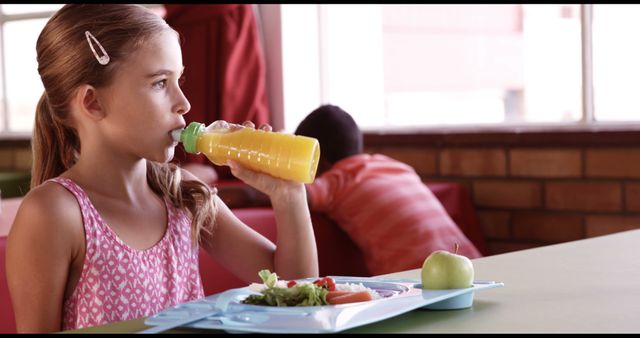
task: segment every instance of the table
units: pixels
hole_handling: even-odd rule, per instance
[[[425,183],[440,201],[449,214],[462,230],[483,254],[487,255],[486,244],[470,198],[463,185],[453,182],[427,182]],[[314,219],[315,224],[320,226],[316,232],[317,239],[323,239],[318,245],[320,261],[330,262],[329,265],[321,264],[321,271],[326,268],[331,269],[339,269],[334,271],[344,271],[347,266],[357,268],[346,268],[350,271],[359,271],[357,267],[364,269],[361,257],[353,254],[357,248],[340,229],[334,226],[324,226],[320,219]],[[18,209],[22,201],[22,197],[0,199],[0,333],[5,332],[10,333],[15,332],[14,317],[5,276],[5,253],[7,237]],[[237,278],[226,273],[222,274],[218,264],[214,262],[206,255],[201,255],[205,262],[209,262],[210,269],[203,269],[201,264],[201,271],[205,285],[205,290],[212,287],[209,276],[216,276],[216,289],[240,286],[241,284],[229,286],[229,284],[238,283]],[[233,209],[242,220],[249,216],[255,218],[263,213],[250,212],[244,214],[237,209]],[[259,222],[252,220],[249,224],[260,225],[264,230],[275,229],[275,223],[267,226],[268,223]],[[346,275],[361,275],[361,272],[350,272]],[[231,182],[220,182],[220,184],[239,184]],[[268,232],[260,231],[269,237]],[[334,262],[340,262],[337,266]],[[334,260],[336,257],[341,260]]]
[[[386,320],[345,331],[356,333],[579,333],[640,333],[640,248],[640,230],[633,230],[604,236],[480,258],[473,260],[476,275],[476,279],[502,281],[505,287],[476,292],[473,307],[468,309],[441,311],[417,310]],[[147,328],[142,318],[103,326],[70,331],[83,333],[134,332]],[[383,277],[419,278],[421,272],[416,269],[397,273],[385,275]],[[170,332],[223,332],[178,328]]]

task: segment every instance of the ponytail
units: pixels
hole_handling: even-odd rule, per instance
[[[36,107],[35,125],[33,130],[32,143],[33,164],[31,174],[31,188],[36,187],[48,179],[56,177],[72,166],[77,160],[77,155],[79,152],[79,140],[74,130],[55,118],[45,91],[41,97]]]

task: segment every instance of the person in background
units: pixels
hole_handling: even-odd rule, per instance
[[[472,259],[482,256],[479,251],[454,222],[436,197],[423,182],[411,166],[381,154],[363,154],[363,137],[360,129],[350,114],[336,105],[322,105],[303,118],[294,134],[317,138],[320,144],[321,153],[316,180],[311,184],[306,185],[308,199],[311,211],[322,212],[337,223],[362,250],[369,272],[374,275],[383,274],[421,267],[426,257],[435,250],[453,251],[456,242],[461,246],[458,253]]]
[[[150,316],[176,304],[204,297],[198,266],[198,253],[200,246],[236,275],[248,282],[260,282],[258,272],[263,269],[275,271],[286,280],[318,276],[317,254],[304,185],[247,170],[232,162],[228,163],[234,176],[268,196],[277,220],[277,243],[273,243],[239,220],[209,186],[171,162],[177,143],[172,140],[171,131],[185,127],[184,116],[191,108],[180,87],[180,79],[184,69],[178,35],[161,17],[142,6],[121,4],[93,5],[68,4],[51,17],[38,37],[36,48],[39,73],[45,89],[38,104],[32,144],[34,156],[31,189],[22,202],[8,237],[6,262],[8,281],[18,332],[47,332],[80,328]]]
[[[363,153],[363,135],[353,117],[337,105],[322,105],[306,116],[293,133],[318,139],[320,146],[320,157],[316,177],[313,183],[305,185],[310,209],[326,216],[343,229],[363,253],[370,275],[378,275],[421,267],[427,256],[435,250],[454,251],[455,243],[459,245],[458,253],[471,259],[483,256],[480,252],[451,218],[444,207],[411,166],[384,155]],[[233,207],[257,207],[270,205],[267,196],[246,185],[227,185],[219,185],[220,197]]]

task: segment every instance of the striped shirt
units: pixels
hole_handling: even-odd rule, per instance
[[[481,257],[480,253],[454,222],[439,201],[410,166],[383,155],[358,154],[344,159],[335,163],[332,168],[320,176],[311,184],[307,185],[310,207],[314,211],[325,213],[343,229],[363,252],[369,272],[373,275],[385,274],[410,269],[420,268],[428,255],[435,250],[453,251],[455,242],[461,245],[458,253],[471,259]]]

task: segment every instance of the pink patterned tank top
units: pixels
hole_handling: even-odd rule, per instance
[[[150,316],[176,304],[204,297],[198,263],[198,247],[193,247],[190,238],[190,217],[186,211],[175,208],[171,203],[165,200],[168,217],[167,229],[162,239],[151,248],[143,250],[134,249],[124,243],[104,221],[82,189],[70,179],[58,177],[50,180],[62,185],[75,196],[80,206],[85,230],[86,250],[82,272],[78,282],[71,296],[64,302],[62,330],[66,330],[93,326]]]

